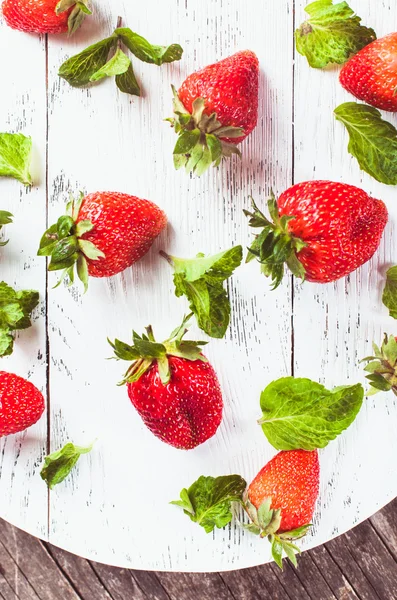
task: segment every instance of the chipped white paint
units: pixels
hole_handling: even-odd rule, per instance
[[[31,431],[0,441],[0,516],[36,535],[80,555],[111,564],[142,569],[217,571],[256,565],[269,560],[268,544],[234,527],[208,536],[168,502],[201,474],[240,473],[249,480],[274,453],[257,426],[260,391],[274,378],[291,373],[318,379],[329,386],[364,380],[357,360],[368,353],[370,342],[394,327],[380,301],[382,277],[389,263],[395,262],[393,236],[394,191],[364,176],[345,151],[347,140],[342,126],[333,121],[332,109],[349,96],[338,85],[337,70],[315,71],[298,55],[293,77],[293,1],[287,0],[248,3],[244,0],[150,0],[141,4],[123,0],[102,0],[95,15],[71,41],[63,37],[44,39],[13,32],[0,22],[0,49],[3,57],[13,48],[13,62],[3,61],[0,130],[29,133],[34,137],[38,186],[27,192],[16,182],[2,180],[1,208],[13,211],[16,223],[6,229],[12,241],[1,251],[2,277],[12,284],[40,289],[42,303],[33,328],[19,336],[13,356],[3,360],[3,368],[27,376],[46,392],[46,327],[49,353],[48,412]],[[225,419],[216,437],[192,452],[180,452],[161,443],[147,431],[129,403],[125,389],[116,387],[124,365],[104,359],[110,355],[106,336],[127,339],[131,331],[152,323],[159,337],[167,334],[179,321],[187,306],[174,297],[170,268],[157,254],[160,247],[179,256],[220,251],[236,243],[249,244],[250,234],[242,210],[251,194],[262,203],[271,188],[281,192],[292,183],[313,178],[327,178],[357,184],[387,202],[392,218],[380,251],[371,263],[345,281],[325,286],[294,284],[289,279],[274,293],[253,263],[239,270],[231,283],[232,324],[224,341],[212,341],[207,352],[221,379],[225,400]],[[60,215],[69,192],[102,190],[124,191],[154,200],[167,212],[171,226],[147,256],[133,268],[110,281],[93,280],[84,298],[75,288],[51,289],[56,279],[50,274],[46,314],[45,264],[34,255],[46,221],[46,196],[50,224]],[[261,63],[260,125],[243,146],[243,160],[224,165],[196,180],[173,170],[171,154],[175,136],[162,119],[171,112],[170,83],[179,84],[189,72],[246,47],[256,51]],[[301,546],[311,548],[346,530],[373,513],[397,494],[394,459],[397,435],[397,408],[392,396],[381,395],[367,403],[355,425],[346,434],[321,453],[322,479],[321,494],[313,533]],[[135,61],[135,69],[145,92],[140,100],[120,94],[111,80],[88,90],[75,90],[57,77],[57,68],[66,58],[114,29],[119,14],[124,24],[156,43],[180,42],[185,50],[182,62],[160,68]],[[82,458],[72,476],[48,495],[38,473],[46,447],[56,450],[68,440],[82,445],[98,437],[93,454]],[[384,35],[397,17],[397,6],[390,0],[370,12],[370,0],[351,1],[364,20]],[[303,19],[304,0],[296,0],[296,24]],[[47,137],[48,169],[45,173]]]

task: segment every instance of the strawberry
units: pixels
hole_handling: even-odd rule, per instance
[[[212,164],[218,166],[222,158],[236,154],[240,155],[237,145],[251,133],[257,124],[258,106],[258,87],[259,69],[257,56],[252,51],[242,51],[192,74],[183,82],[178,92],[173,87],[175,119],[169,119],[179,136],[174,151],[174,162],[176,169],[185,166],[187,171],[193,171],[199,176]]]
[[[123,382],[127,384],[129,398],[146,425],[154,435],[175,448],[189,450],[203,443],[215,434],[222,420],[223,402],[220,386],[215,371],[201,351],[201,347],[206,342],[185,341],[183,338],[187,331],[185,326],[190,316],[171,334],[169,339],[161,344],[155,342],[151,327],[147,327],[147,335],[140,336],[133,332],[133,345],[126,344],[116,339],[114,343],[109,341],[114,350],[117,359],[133,361],[126,373]]]
[[[319,463],[317,451],[292,450],[280,452],[264,466],[248,487],[245,496],[245,508],[252,522],[247,528],[252,532],[269,539],[272,545],[272,554],[278,565],[282,568],[282,552],[284,551],[296,566],[295,552],[299,552],[299,548],[291,542],[304,536],[309,529],[319,491]]]
[[[0,374],[0,437],[5,436],[23,431],[37,422],[43,414],[45,406],[43,397],[39,390],[30,382],[17,375],[1,371]]]
[[[261,264],[264,275],[272,277],[274,289],[280,284],[284,273],[285,262],[294,275],[312,282],[323,283],[332,282],[349,274],[369,260],[378,248],[383,232],[388,220],[388,213],[384,203],[369,196],[361,189],[345,184],[326,181],[312,181],[295,185],[282,194],[277,202],[273,195],[267,204],[273,222],[270,222],[253,202],[254,212],[244,211],[250,218],[250,226],[263,229],[250,248],[247,261],[256,258]]]
[[[357,98],[379,109],[392,112],[397,112],[397,33],[392,33],[367,45],[347,62],[340,74],[340,82],[344,88]]]
[[[55,225],[49,228],[42,237],[38,254],[42,256],[51,256],[49,271],[63,269],[63,277],[68,274],[71,284],[74,279],[74,267],[77,266],[77,274],[87,289],[89,275],[96,277],[109,277],[119,273],[129,267],[147,253],[155,239],[165,227],[167,222],[166,215],[154,203],[121,193],[98,192],[85,196],[81,195],[78,201],[72,199],[67,206],[67,215],[60,217]]]
[[[20,31],[43,34],[56,34],[68,32],[71,36],[79,27],[87,14],[91,14],[89,6],[89,0],[4,0],[2,6],[2,10],[5,21],[12,28]]]

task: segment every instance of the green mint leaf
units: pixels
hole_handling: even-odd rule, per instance
[[[126,72],[122,74],[116,76],[116,84],[120,91],[127,94],[139,96],[141,95],[140,87],[136,79],[131,61],[130,64]]]
[[[316,68],[323,68],[330,64],[344,64],[351,56],[376,39],[376,35],[373,29],[367,28],[361,25],[361,17],[355,16],[353,11],[345,1],[333,4],[333,0],[318,0],[309,4],[305,9],[309,17],[295,32],[296,49],[302,55],[306,57],[311,67]]]
[[[171,261],[175,270],[174,277],[175,291],[176,297],[186,296],[188,300],[191,311],[195,314],[199,327],[211,337],[221,338],[225,335],[230,319],[230,302],[226,291],[223,286],[225,280],[229,278],[241,263],[243,254],[241,245],[212,256],[207,257],[200,255],[194,259],[183,259],[172,257]]]
[[[11,355],[13,348],[13,339],[12,332],[30,327],[31,323],[30,317],[33,310],[38,304],[39,300],[39,292],[30,290],[16,291],[3,281],[0,284],[0,356]]]
[[[397,319],[397,265],[389,269],[386,274],[386,282],[383,293],[382,300],[383,304],[389,309],[389,315],[395,319]]]
[[[89,84],[92,76],[96,73],[107,63],[109,55],[112,49],[116,48],[117,44],[117,36],[113,35],[112,36],[90,46],[78,54],[70,58],[62,64],[59,70],[59,76],[67,81],[72,87],[80,87]]]
[[[20,133],[15,134],[5,133],[0,133],[0,176],[8,176],[16,179],[27,186],[32,185],[32,179],[29,171],[31,162],[32,139]]]
[[[90,81],[95,82],[100,80],[106,77],[121,75],[126,73],[131,64],[130,60],[122,50],[118,49],[117,50],[113,57],[102,67],[97,71],[90,77]]]
[[[242,502],[242,498],[247,485],[246,481],[238,475],[228,475],[230,476],[210,477],[202,476],[187,489],[183,489],[180,495],[180,499],[170,503],[181,507],[193,522],[197,523],[204,528],[207,533],[212,532],[215,527],[222,528],[226,526],[232,519],[231,506],[231,502]]]
[[[331,392],[320,384],[307,379],[290,377],[273,380],[261,394],[260,404],[263,414],[260,424],[269,442],[278,450],[285,450],[302,449],[310,451],[319,448],[323,448],[352,424],[361,408],[364,396],[364,390],[360,384],[335,388]]]
[[[168,47],[153,45],[144,38],[128,28],[118,28],[114,32],[137,58],[144,62],[155,64],[159,66],[164,63],[168,63],[180,60],[184,51],[179,44],[173,44]]]
[[[82,454],[87,454],[92,450],[93,444],[87,447],[76,446],[72,443],[67,443],[62,449],[47,456],[44,460],[44,465],[40,473],[41,477],[47,484],[50,489],[64,480],[70,473]]]
[[[375,108],[353,102],[348,102],[337,107],[334,112],[337,120],[344,124],[350,136],[348,148],[349,153],[356,158],[361,169],[366,172],[378,181],[390,185],[397,185],[397,130],[392,124],[382,119],[381,113]]]
[[[0,230],[1,230],[3,226],[12,223],[13,215],[7,211],[4,211],[0,210]],[[0,247],[7,245],[8,241],[9,240],[0,242]]]

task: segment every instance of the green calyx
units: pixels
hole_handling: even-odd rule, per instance
[[[88,285],[88,268],[87,259],[92,260],[97,260],[105,257],[104,253],[100,250],[90,241],[82,238],[83,235],[92,230],[94,226],[89,220],[77,221],[83,198],[82,192],[78,200],[71,198],[66,207],[66,215],[61,216],[56,223],[49,228],[41,238],[38,256],[46,256],[51,257],[48,267],[49,271],[63,270],[63,272],[60,279],[55,287],[58,287],[65,277],[68,276],[70,285],[74,284],[74,273],[76,268],[78,277],[82,282],[84,286],[84,291],[87,291]]]
[[[272,222],[259,210],[252,198],[253,213],[244,209],[244,213],[249,219],[249,225],[253,228],[258,228],[262,230],[256,237],[249,250],[246,263],[256,258],[261,265],[261,269],[264,275],[272,278],[272,289],[276,289],[280,284],[284,275],[284,265],[286,264],[292,273],[303,280],[305,279],[305,269],[298,257],[299,253],[307,244],[301,239],[290,234],[287,224],[296,217],[284,215],[280,217],[277,202],[272,191],[271,197],[268,201],[268,209]]]
[[[223,126],[218,120],[215,112],[210,115],[204,113],[206,100],[202,98],[194,99],[192,115],[188,112],[179,98],[176,88],[172,86],[173,96],[173,105],[175,117],[168,119],[178,136],[176,144],[173,152],[175,169],[179,169],[185,166],[186,172],[193,172],[200,177],[211,165],[218,166],[223,158],[229,158],[234,154],[241,157],[241,153],[235,144],[227,142],[225,138],[229,139],[238,138],[245,134],[242,128],[227,126]]]
[[[12,220],[13,216],[10,212],[6,211],[0,210],[0,230],[1,230],[3,226],[12,223]],[[7,241],[0,242],[0,247],[2,247],[6,245],[7,244],[9,240],[5,240]]]
[[[250,502],[247,493],[244,496],[243,506],[251,521],[251,522],[243,527],[262,538],[267,538],[271,545],[272,556],[278,566],[283,569],[282,557],[284,553],[290,560],[294,566],[297,566],[296,554],[301,552],[298,546],[293,542],[305,536],[312,524],[308,524],[293,530],[286,532],[278,533],[281,522],[281,509],[271,509],[272,498],[266,498],[262,503],[258,509]]]
[[[375,344],[373,344],[374,355],[364,358],[361,362],[367,363],[364,369],[368,374],[366,377],[370,383],[370,389],[367,395],[372,395],[382,391],[386,392],[391,390],[397,396],[397,342],[394,336],[385,334],[383,343],[380,348]]]
[[[154,337],[152,327],[148,326],[146,329],[146,334],[140,336],[133,330],[133,344],[130,345],[117,339],[113,342],[108,339],[109,344],[112,346],[117,360],[133,361],[119,385],[136,382],[150,367],[157,360],[159,374],[163,385],[167,385],[170,381],[171,375],[168,358],[170,356],[180,357],[190,361],[200,360],[207,363],[207,359],[203,356],[201,347],[208,343],[201,341],[192,341],[183,339],[188,330],[186,326],[192,315],[191,314],[184,318],[182,323],[178,328],[173,331],[168,339],[162,343],[157,343]]]
[[[69,37],[75,33],[81,25],[87,15],[91,15],[90,5],[89,0],[60,0],[56,6],[55,11],[57,15],[61,14],[72,8],[73,8],[69,16],[68,21],[68,33]]]

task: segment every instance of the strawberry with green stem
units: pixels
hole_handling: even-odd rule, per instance
[[[174,150],[174,164],[177,169],[185,167],[186,171],[201,175],[212,165],[218,166],[223,158],[228,158],[235,154],[242,156],[237,146],[256,128],[258,111],[258,96],[259,66],[257,56],[251,51],[241,51],[188,76],[178,91],[173,87],[173,105],[175,117],[167,120],[171,123],[178,137]]]
[[[90,5],[89,0],[4,0],[2,6],[2,10],[5,21],[12,28],[17,30],[31,33],[48,34],[58,34],[68,32],[70,36],[80,27],[86,15],[91,15]]]
[[[201,351],[206,342],[185,340],[189,315],[178,328],[173,331],[169,338],[162,343],[156,343],[151,326],[146,329],[146,333],[141,336],[133,331],[133,344],[128,344],[116,339],[113,343],[108,340],[115,352],[115,358],[131,362],[120,385],[126,384],[129,398],[146,425],[153,434],[170,445],[180,449],[191,449],[205,442],[215,434],[222,420],[223,404],[221,389],[215,371]]]
[[[271,277],[274,289],[281,283],[286,265],[295,276],[303,280],[319,283],[332,282],[351,273],[369,260],[378,249],[388,218],[388,212],[384,203],[371,197],[359,188],[342,183],[326,181],[311,181],[297,184],[287,190],[276,200],[273,193],[268,203],[270,219],[265,216],[253,202],[253,211],[244,211],[251,227],[261,230],[250,247],[247,261],[257,259],[264,274]]]
[[[69,279],[71,285],[74,281],[74,269],[87,290],[89,277],[110,277],[125,270],[147,253],[156,238],[166,226],[167,218],[163,211],[152,202],[118,192],[96,192],[85,196],[81,194],[78,200],[71,198],[66,208],[66,215],[60,217],[44,234],[41,240],[38,255],[50,257],[48,271],[62,270],[62,275],[58,286],[66,275]]]

